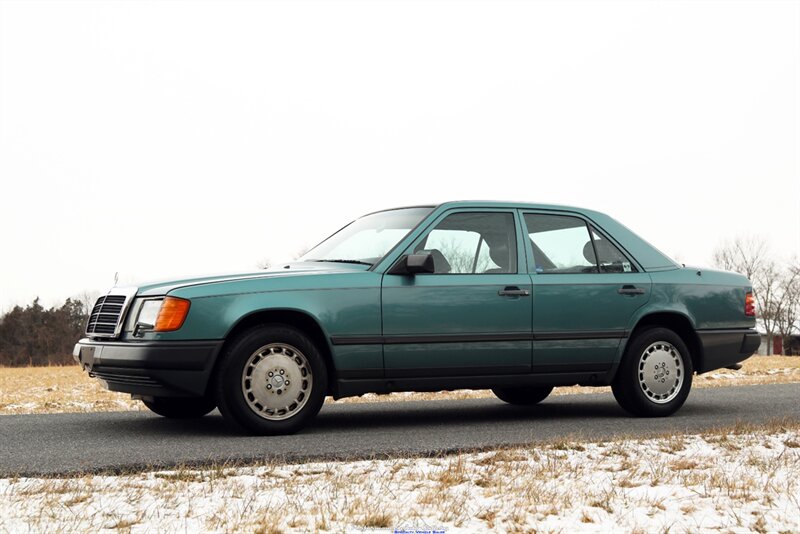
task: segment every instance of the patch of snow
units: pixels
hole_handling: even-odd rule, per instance
[[[157,471],[123,476],[91,476],[62,479],[0,479],[0,531],[109,531],[125,527],[137,532],[181,530],[219,532],[250,530],[382,532],[462,532],[519,530],[600,532],[661,531],[800,531],[800,433],[788,430],[780,433],[695,436],[599,443],[565,443],[425,459],[407,458],[345,462],[320,462],[252,467]]]

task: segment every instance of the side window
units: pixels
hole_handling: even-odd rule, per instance
[[[517,246],[514,219],[511,213],[482,213],[466,212],[449,215],[427,234],[415,248],[415,252],[426,251],[433,254],[436,274],[452,273],[456,274],[517,273]]]
[[[598,269],[591,238],[585,222],[577,217],[537,214],[525,214],[524,217],[533,249],[535,269],[537,273],[547,274],[578,273],[597,273]]]
[[[626,256],[612,243],[598,234],[594,228],[592,228],[592,235],[594,242],[594,246],[599,264],[600,272],[607,273],[637,272],[636,266],[632,265]]]

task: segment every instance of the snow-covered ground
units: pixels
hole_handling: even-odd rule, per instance
[[[766,429],[658,439],[589,443],[568,442],[429,459],[408,458],[351,462],[332,462],[195,470],[186,469],[117,476],[89,476],[65,479],[0,479],[0,531],[92,531],[121,528],[135,532],[178,531],[243,531],[269,533],[298,531],[399,532],[560,531],[619,532],[800,532],[800,430],[795,423]]]

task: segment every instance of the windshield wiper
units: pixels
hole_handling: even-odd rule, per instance
[[[342,263],[355,264],[371,266],[374,264],[358,260],[342,259],[313,259],[307,261],[318,262],[325,262]]]

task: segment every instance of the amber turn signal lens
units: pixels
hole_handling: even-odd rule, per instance
[[[188,313],[190,306],[190,301],[184,299],[173,297],[166,297],[163,302],[156,320],[154,327],[154,332],[165,332],[177,330],[182,326]]]
[[[756,313],[755,308],[755,300],[754,296],[752,292],[747,292],[745,299],[745,316],[755,317]]]

